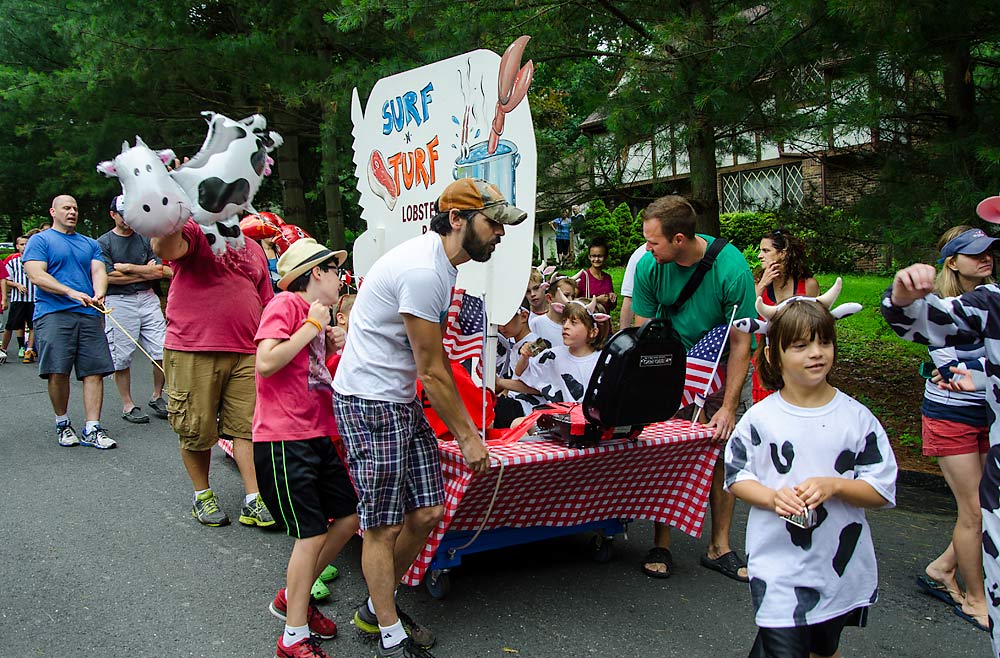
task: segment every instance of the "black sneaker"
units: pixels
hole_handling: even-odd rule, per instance
[[[376,648],[376,658],[434,658],[432,654],[426,649],[418,645],[411,637],[407,637],[403,642],[389,649],[385,649],[380,638]]]
[[[415,644],[424,649],[428,649],[434,645],[436,638],[432,632],[418,623],[402,610],[397,603],[396,608],[397,615],[409,637],[413,639]],[[380,631],[376,615],[369,610],[366,599],[356,611],[354,618],[354,625],[361,631],[370,635],[379,635]]]

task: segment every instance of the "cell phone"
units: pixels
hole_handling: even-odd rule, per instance
[[[814,509],[809,509],[805,514],[795,515],[783,515],[781,518],[798,527],[804,529],[808,529],[812,527],[816,524],[816,513]]]
[[[921,363],[919,367],[919,373],[923,378],[927,379],[931,379],[935,374],[937,368],[933,361],[927,361]]]
[[[543,338],[540,338],[529,344],[528,348],[532,357],[537,356],[547,349],[551,348],[551,343],[547,340]]]

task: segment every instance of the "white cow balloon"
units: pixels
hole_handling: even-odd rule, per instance
[[[191,215],[187,195],[169,175],[165,165],[175,159],[175,154],[171,149],[154,152],[136,135],[136,145],[131,147],[123,141],[121,153],[112,160],[97,164],[97,171],[108,177],[117,177],[121,184],[125,203],[123,218],[137,232],[147,237],[159,237],[178,231]]]
[[[244,248],[244,238],[239,226],[239,218],[246,213],[256,213],[251,204],[264,176],[269,175],[273,161],[268,154],[283,143],[282,137],[274,131],[268,131],[266,119],[258,113],[238,121],[213,112],[201,112],[209,125],[208,133],[199,153],[169,174],[187,194],[193,218],[200,224],[215,254],[222,255],[228,246],[235,249]]]

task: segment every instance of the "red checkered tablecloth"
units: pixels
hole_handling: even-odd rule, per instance
[[[485,530],[503,527],[570,526],[610,519],[640,519],[664,522],[690,535],[700,537],[715,464],[721,445],[709,441],[712,431],[688,421],[674,420],[648,426],[635,443],[624,439],[604,442],[593,448],[571,449],[558,442],[530,438],[508,445],[490,446],[491,471],[477,478],[467,469],[457,443],[443,442],[440,449],[445,482],[445,514],[402,582],[418,586],[447,531],[475,531],[482,525]],[[500,477],[500,485],[491,514],[486,515]]]

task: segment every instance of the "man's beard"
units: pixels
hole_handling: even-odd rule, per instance
[[[470,225],[463,240],[463,248],[473,261],[480,262],[485,262],[489,260],[492,254],[490,246],[494,244],[493,239],[486,241],[479,239]]]

